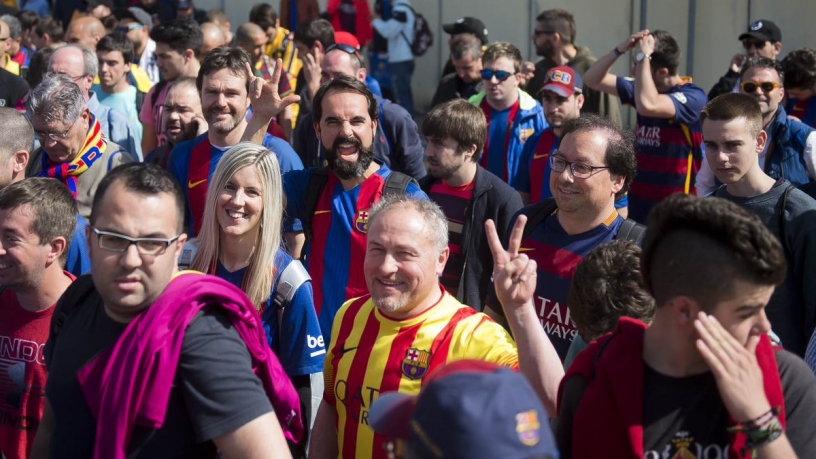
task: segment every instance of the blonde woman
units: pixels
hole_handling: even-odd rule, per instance
[[[276,155],[264,147],[248,142],[241,142],[226,152],[217,165],[207,194],[201,231],[197,239],[198,247],[189,268],[218,276],[241,288],[256,306],[265,328],[269,345],[276,354],[299,393],[304,415],[304,425],[310,426],[312,398],[322,396],[322,373],[325,345],[315,311],[310,280],[302,283],[288,301],[283,301],[282,310],[275,303],[281,274],[292,263],[297,263],[281,247],[281,226],[284,201],[280,169]]]

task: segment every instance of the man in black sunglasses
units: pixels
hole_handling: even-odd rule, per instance
[[[816,131],[803,123],[789,117],[782,104],[785,94],[783,86],[784,74],[781,64],[774,60],[762,57],[751,57],[744,62],[740,74],[740,92],[754,98],[759,104],[762,116],[763,129],[767,136],[764,148],[759,155],[759,166],[768,175],[774,179],[786,179],[795,186],[808,187],[816,177]],[[714,173],[705,161],[697,176],[696,187],[698,196],[705,196],[714,191],[715,185]]]
[[[732,92],[739,92],[740,70],[746,58],[755,57],[764,57],[770,59],[776,59],[782,48],[782,37],[781,30],[771,21],[763,19],[752,22],[748,27],[748,31],[737,37],[746,51],[733,56],[728,70],[711,89],[708,94],[709,101],[721,94]]]

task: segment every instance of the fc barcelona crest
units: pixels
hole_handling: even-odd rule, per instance
[[[412,380],[421,379],[426,374],[429,365],[430,353],[426,351],[419,350],[414,348],[411,348],[406,351],[406,355],[403,361],[402,367],[402,371],[405,376]]]
[[[355,229],[361,233],[366,234],[368,225],[369,215],[369,210],[359,210],[357,213],[355,223]]]
[[[522,444],[529,446],[534,446],[539,443],[540,439],[539,433],[540,425],[537,418],[537,414],[535,410],[530,410],[516,415],[516,429],[518,437]]]

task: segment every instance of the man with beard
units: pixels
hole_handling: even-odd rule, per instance
[[[242,140],[247,126],[246,115],[250,105],[249,85],[255,78],[252,72],[250,56],[241,48],[220,47],[213,50],[203,61],[196,80],[196,86],[200,93],[202,110],[208,125],[208,131],[192,140],[181,143],[172,150],[168,163],[170,171],[184,190],[186,211],[187,233],[193,235],[197,234],[201,224],[206,198],[207,185],[223,153]],[[302,168],[302,162],[286,141],[267,134],[263,138],[262,145],[275,153],[283,172]]]
[[[478,108],[461,99],[455,99],[436,106],[427,114],[422,124],[422,131],[428,142],[425,152],[429,173],[420,183],[429,198],[440,206],[447,220],[449,257],[440,280],[445,289],[460,302],[481,311],[488,294],[493,288],[491,269],[493,261],[482,222],[488,219],[494,220],[499,234],[506,234],[513,216],[522,206],[521,198],[510,186],[478,164],[478,153],[483,147],[487,130],[485,117]]]
[[[544,11],[537,16],[537,20],[532,39],[536,49],[536,54],[543,58],[535,64],[535,75],[526,86],[525,90],[532,95],[537,95],[543,86],[547,84],[546,77],[550,69],[556,66],[567,66],[573,69],[581,77],[597,59],[589,48],[575,45],[576,27],[573,15],[568,11],[561,9],[552,9]],[[594,113],[613,120],[620,125],[621,121],[620,109],[617,101],[612,96],[588,87],[582,87],[584,102],[581,110],[585,113]]]
[[[525,215],[529,221],[519,250],[537,262],[537,282],[535,298],[536,313],[561,359],[565,357],[578,328],[570,318],[567,297],[576,267],[593,248],[618,237],[630,239],[627,222],[627,231],[621,231],[624,221],[615,208],[615,199],[625,194],[634,176],[636,167],[634,133],[619,128],[613,121],[590,114],[569,120],[562,128],[562,139],[558,148],[551,156],[550,165],[552,171],[549,182],[555,205],[543,212],[539,212],[547,201],[522,209],[518,215]],[[502,311],[492,294],[485,309],[487,314],[498,320]]]
[[[294,171],[284,174],[284,189],[287,199],[286,212],[289,218],[302,220],[290,222],[284,230],[291,234],[286,240],[292,240],[291,233],[305,232],[306,242],[304,247],[290,246],[289,251],[295,257],[305,256],[306,265],[312,277],[315,307],[324,336],[329,336],[335,313],[347,299],[365,294],[367,290],[362,270],[368,224],[369,209],[382,195],[399,190],[408,194],[426,197],[414,181],[396,181],[408,177],[390,170],[386,165],[374,160],[373,143],[378,124],[376,99],[361,80],[345,76],[339,76],[320,87],[313,100],[314,128],[326,153],[328,167]]]
[[[208,131],[208,126],[203,114],[195,79],[190,77],[182,77],[171,83],[166,95],[162,117],[162,131],[167,139],[167,143],[157,148],[145,157],[145,162],[156,164],[166,169],[171,151],[177,145],[185,141],[192,140]]]
[[[468,99],[482,90],[483,85],[481,76],[482,64],[482,45],[478,38],[468,33],[462,33],[451,39],[449,44],[450,52],[450,61],[455,71],[450,74],[443,76],[432,99],[431,106],[433,107],[444,102],[459,98]]]

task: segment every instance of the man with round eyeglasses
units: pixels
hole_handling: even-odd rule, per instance
[[[90,111],[80,89],[70,76],[57,74],[45,78],[30,94],[27,108],[35,134],[40,142],[40,148],[34,151],[26,169],[26,177],[39,176],[55,178],[65,184],[77,201],[80,215],[87,219],[91,211],[91,204],[98,185],[108,171],[120,164],[132,161],[131,156],[120,146],[103,135],[101,123]]]
[[[562,128],[562,138],[558,147],[549,157],[550,176],[549,185],[553,198],[521,209],[517,215],[527,215],[528,227],[522,237],[520,252],[524,253],[537,263],[537,282],[535,296],[536,314],[562,362],[577,332],[567,304],[567,297],[576,267],[593,248],[619,237],[634,239],[629,231],[634,225],[622,217],[615,208],[615,200],[626,193],[636,172],[634,133],[620,129],[612,120],[588,114],[567,121]],[[495,297],[491,296],[485,309],[486,313],[497,321],[503,321],[504,314]],[[622,231],[625,222],[628,229]]]
[[[482,57],[483,67],[480,74],[484,82],[484,90],[468,99],[470,103],[481,108],[486,117],[488,125],[488,136],[479,162],[482,166],[509,184],[513,183],[521,160],[522,150],[527,140],[536,133],[544,130],[548,126],[541,104],[521,89],[518,75],[521,70],[522,57],[518,48],[507,42],[497,42],[488,46]]]
[[[63,457],[164,457],[239,458],[291,457],[285,439],[298,439],[301,430],[296,394],[276,359],[262,340],[263,329],[250,301],[243,293],[217,278],[191,272],[180,273],[176,265],[187,236],[184,232],[184,201],[180,187],[169,173],[154,164],[131,163],[114,169],[100,184],[86,232],[92,267],[91,276],[81,276],[58,302],[44,355],[49,374],[44,415],[31,458],[52,457],[51,445],[57,445]]]
[[[784,74],[781,64],[771,59],[763,57],[751,57],[744,62],[740,74],[740,92],[752,96],[759,104],[762,115],[763,129],[768,137],[762,150],[759,154],[759,165],[766,174],[775,179],[785,179],[795,186],[806,187],[816,179],[816,130],[797,120],[790,119],[782,103],[786,94],[783,86]],[[698,174],[695,186],[698,196],[707,196],[716,189],[715,175],[708,163],[704,161]],[[812,191],[804,190],[812,195]]]

